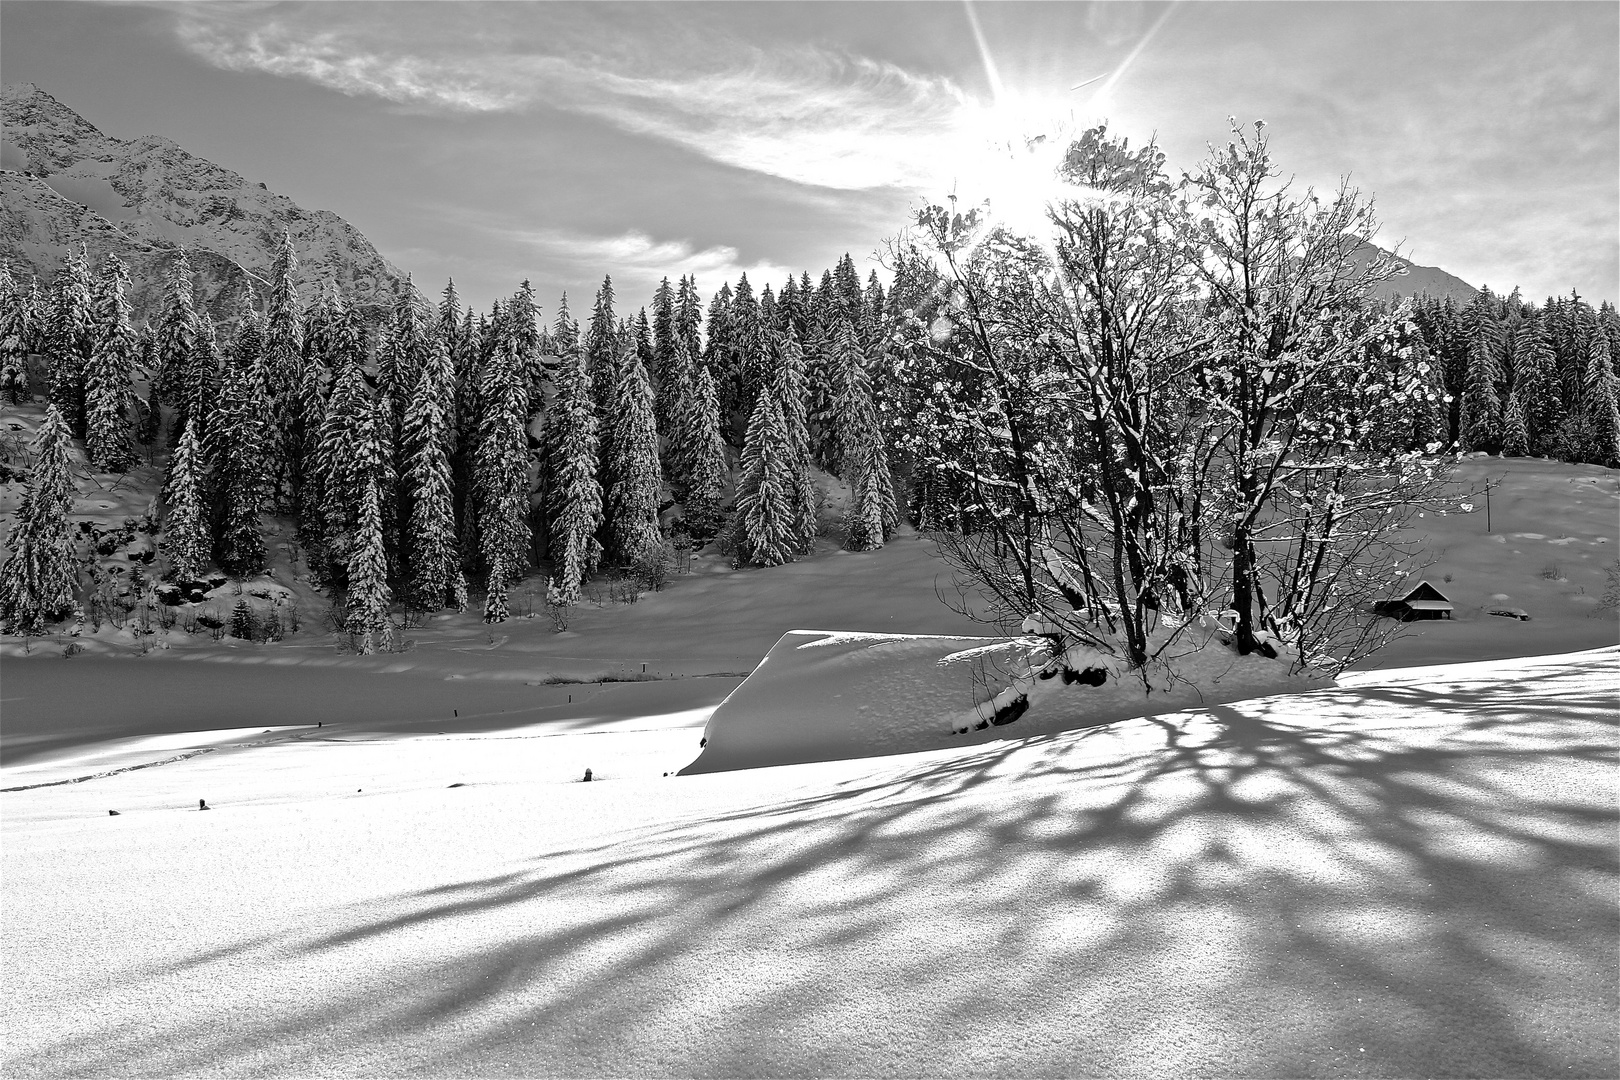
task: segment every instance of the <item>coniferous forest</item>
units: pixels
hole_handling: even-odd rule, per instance
[[[1084,291],[1071,248],[1108,253],[1110,221],[1078,214],[1054,257],[938,206],[918,217],[922,238],[892,247],[889,282],[859,277],[853,259],[779,283],[724,282],[706,300],[691,277],[663,281],[651,297],[626,300],[606,276],[579,319],[565,296],[548,317],[526,281],[484,313],[464,305],[452,281],[433,299],[406,283],[387,312],[363,314],[331,285],[307,296],[293,284],[297,255],[285,237],[266,288],[225,319],[198,310],[185,251],[174,258],[156,319],[132,326],[128,270],[115,256],[96,268],[74,252],[53,282],[21,281],[0,270],[0,397],[49,404],[0,577],[0,622],[8,632],[37,633],[75,609],[69,442],[79,444],[93,469],[116,475],[143,461],[167,464],[157,514],[161,576],[184,583],[214,568],[240,578],[266,568],[265,514],[294,520],[300,553],[360,652],[391,648],[395,614],[480,606],[487,622],[509,618],[511,587],[538,572],[550,607],[564,613],[593,575],[609,569],[660,582],[678,551],[713,543],[742,566],[771,567],[802,557],[826,528],[819,507],[827,475],[850,493],[837,537],[854,551],[881,547],[901,520],[946,537],[982,533],[1033,481],[997,468],[970,413],[1064,391],[1042,377],[1115,386],[1123,376],[1061,364],[998,388],[1004,370],[974,356],[1055,348],[1050,328],[1018,340],[1020,318],[1046,301],[1019,289],[1051,272]],[[1334,294],[1336,339],[1359,378],[1376,369],[1398,402],[1355,434],[1366,450],[1429,454],[1481,452],[1620,466],[1614,357],[1620,350],[1620,317],[1573,294],[1536,303],[1484,289],[1466,303],[1420,295],[1396,303]],[[1147,290],[1134,313],[1203,355],[1193,380],[1221,400],[1214,301],[1137,268],[1123,285]],[[1157,215],[1170,198],[1155,150],[1133,151],[1099,130],[1077,142],[1066,167],[1092,188],[1110,188]],[[1231,162],[1207,167],[1205,196],[1219,202],[1271,168],[1262,139]],[[1135,591],[1151,606],[1196,569],[1170,561]],[[1352,197],[1339,236],[1366,231]],[[1075,325],[1120,315],[1098,302]],[[1141,236],[1168,236],[1162,219]],[[1097,420],[1082,402],[1072,418]]]

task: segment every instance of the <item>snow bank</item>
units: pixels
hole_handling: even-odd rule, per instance
[[[1159,674],[1151,692],[1111,657],[1083,646],[1072,647],[1065,658],[1070,674],[1039,674],[1049,657],[1044,637],[986,638],[796,630],[784,634],[757,668],[713,713],[705,730],[703,751],[682,775],[943,749],[998,739],[1017,738],[1264,695],[1304,691],[1332,684],[1327,678],[1291,676],[1286,663],[1255,655],[1240,657],[1208,636],[1183,638],[1175,648],[1175,679]]]

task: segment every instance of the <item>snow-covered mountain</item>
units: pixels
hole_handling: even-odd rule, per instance
[[[0,157],[0,258],[46,282],[57,273],[70,247],[86,243],[94,266],[108,252],[116,252],[131,264],[137,320],[157,308],[164,279],[179,247],[185,247],[195,268],[199,299],[218,315],[233,316],[249,282],[262,289],[284,229],[289,230],[300,261],[299,282],[309,290],[329,280],[361,304],[391,296],[404,277],[353,225],[328,210],[310,211],[227,168],[192,155],[169,140],[152,135],[130,140],[110,137],[32,83],[5,86],[0,102],[4,125]]]
[[[1373,295],[1386,300],[1423,294],[1439,297],[1449,296],[1458,303],[1465,303],[1478,293],[1479,289],[1439,268],[1419,265],[1404,257],[1396,256],[1405,269],[1395,277],[1371,290]],[[1354,257],[1363,264],[1378,256],[1392,254],[1375,245],[1363,244]]]

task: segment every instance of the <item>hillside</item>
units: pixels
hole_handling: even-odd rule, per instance
[[[331,211],[306,209],[231,170],[191,154],[168,139],[150,136],[127,140],[109,136],[32,83],[6,86],[0,99],[4,128],[0,157],[0,258],[47,281],[57,272],[70,246],[86,243],[93,262],[114,251],[131,264],[136,321],[155,310],[164,277],[178,247],[190,251],[201,301],[218,315],[232,315],[246,282],[265,279],[283,230],[290,231],[299,259],[299,283],[309,289],[329,280],[362,306],[392,292],[404,276],[355,227]]]

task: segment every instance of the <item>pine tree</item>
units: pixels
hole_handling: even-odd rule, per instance
[[[1585,412],[1588,419],[1591,440],[1586,459],[1594,464],[1610,467],[1620,466],[1620,414],[1617,410],[1617,385],[1607,336],[1598,329],[1589,340],[1589,356],[1585,382]]]
[[[586,371],[591,383],[596,413],[599,418],[605,417],[613,399],[613,386],[618,376],[617,368],[619,357],[617,318],[614,313],[614,294],[611,277],[605,277],[597,294],[591,318],[584,342],[584,359]]]
[[[188,259],[182,247],[168,276],[163,307],[159,315],[156,331],[157,372],[154,379],[154,387],[162,399],[175,406],[175,430],[181,432],[192,419],[200,419],[204,410],[197,409],[201,396],[195,392],[195,353],[197,348],[198,320],[194,307],[192,278]]]
[[[544,402],[542,388],[550,374],[542,362],[541,333],[539,326],[540,313],[534,300],[532,285],[525,279],[506,307],[507,333],[512,342],[517,373],[522,385],[531,418],[541,410]]]
[[[85,373],[94,345],[93,285],[83,245],[77,254],[70,247],[66,265],[53,284],[53,299],[47,336],[47,359],[50,375],[50,401],[56,405],[73,433],[82,438],[85,433]]]
[[[847,546],[852,550],[869,550],[884,546],[898,520],[887,453],[865,367],[856,363],[849,372],[849,381],[840,400],[840,474],[850,485],[850,501],[846,520]]]
[[[170,563],[172,577],[182,580],[196,580],[209,563],[210,537],[201,481],[201,452],[196,421],[191,421],[184,430],[172,458],[164,490],[165,514],[161,550]]]
[[[411,511],[406,532],[410,578],[409,595],[415,608],[433,612],[448,604],[464,605],[466,588],[461,572],[450,485],[449,445],[452,434],[448,420],[454,397],[453,370],[442,339],[436,340],[406,409],[402,432],[404,467],[400,484]]]
[[[727,366],[715,371],[724,411],[739,419],[750,417],[754,400],[768,377],[772,366],[771,347],[758,304],[747,277],[744,273],[740,278],[733,294],[728,323],[731,351]]]
[[[222,379],[218,400],[205,430],[215,506],[215,555],[220,566],[233,576],[245,576],[263,569],[266,555],[260,518],[268,492],[267,451],[269,440],[267,405],[262,384],[262,327],[250,293],[237,328],[232,354]]]
[[[667,433],[674,429],[677,406],[672,401],[676,381],[683,376],[689,380],[690,372],[677,372],[676,294],[666,275],[655,291],[651,324],[653,362],[649,370],[655,393],[655,421],[660,432]]]
[[[289,511],[297,507],[304,478],[305,454],[310,439],[306,428],[310,411],[303,371],[303,328],[296,277],[298,262],[290,234],[286,229],[271,271],[271,288],[265,320],[262,363],[270,420],[267,471],[271,497],[279,508]]]
[[[684,519],[691,536],[707,539],[718,532],[722,523],[721,500],[729,474],[725,443],[722,433],[718,395],[712,375],[704,364],[694,364],[696,375],[690,417],[685,423],[689,445],[683,507]]]
[[[803,357],[796,335],[791,330],[785,335],[773,335],[771,350],[774,361],[774,376],[770,389],[777,397],[784,424],[791,481],[793,528],[799,549],[806,552],[813,549],[819,529],[817,510],[818,499],[811,468],[809,433],[805,409],[805,377]]]
[[[659,392],[660,402],[668,417],[658,421],[664,447],[664,471],[675,499],[684,502],[692,471],[698,439],[698,425],[693,366],[683,342],[676,341],[675,346],[675,359],[668,364],[666,382]]]
[[[361,494],[356,533],[348,563],[345,624],[358,652],[365,656],[392,648],[392,624],[389,616],[390,594],[380,508],[382,496],[374,483],[367,483]]]
[[[353,548],[360,510],[367,488],[377,491],[379,500],[394,487],[390,458],[381,441],[381,407],[373,399],[360,365],[348,360],[338,372],[319,431],[319,446],[313,472],[319,479],[322,498],[318,516],[321,523],[318,557],[324,562],[323,571],[335,586],[341,585]]]
[[[17,287],[8,264],[0,264],[0,392],[13,406],[32,400],[26,364],[31,329],[28,296]]]
[[[800,547],[795,517],[795,491],[791,445],[778,394],[764,391],[758,395],[750,420],[743,452],[737,498],[737,516],[733,526],[739,561],[761,566],[775,566],[794,560]]]
[[[1523,457],[1529,455],[1529,439],[1524,411],[1517,392],[1509,394],[1508,402],[1503,414],[1502,453],[1507,456]]]
[[[634,332],[621,336],[619,374],[606,420],[612,436],[605,441],[602,474],[606,531],[604,546],[606,559],[622,565],[632,564],[660,545],[659,512],[661,476],[651,388]]]
[[[1553,347],[1549,319],[1545,312],[1526,323],[1519,336],[1523,343],[1516,365],[1519,371],[1517,390],[1525,417],[1530,449],[1536,454],[1547,455],[1553,451],[1564,412],[1564,406],[1556,353]]]
[[[559,595],[563,603],[577,602],[580,586],[597,565],[601,551],[595,536],[602,519],[602,493],[597,474],[598,438],[592,391],[575,331],[568,320],[566,303],[559,315],[553,337],[559,359],[555,382],[555,393],[546,421],[547,506],[550,529],[548,548]]]
[[[71,435],[58,407],[50,404],[30,448],[35,462],[4,545],[10,553],[0,568],[0,632],[30,635],[42,633],[46,624],[67,616],[73,610],[76,581],[74,544],[68,517],[76,490],[71,477],[68,451]]]
[[[724,283],[710,301],[707,318],[707,330],[702,355],[703,361],[714,380],[719,397],[722,420],[722,430],[729,442],[735,442],[733,421],[734,417],[735,394],[733,374],[734,356],[731,320],[732,293],[729,285]]]
[[[137,340],[129,323],[130,305],[125,294],[129,282],[127,268],[115,254],[106,260],[95,298],[96,340],[86,370],[86,447],[89,463],[106,472],[124,472],[139,460],[133,449],[131,411],[134,401],[132,378]]]
[[[1499,368],[1488,337],[1477,333],[1471,339],[1468,374],[1462,405],[1462,446],[1469,451],[1495,451],[1500,448],[1502,437],[1501,403],[1496,388],[1499,377]]]
[[[528,520],[529,462],[527,435],[528,406],[515,342],[507,338],[485,364],[480,389],[481,415],[474,464],[474,497],[480,553],[485,570],[487,597],[484,621],[503,621],[505,617],[505,594],[510,585],[521,578],[527,567],[532,534]]]
[[[828,461],[831,469],[845,479],[845,460],[859,443],[858,434],[863,434],[862,426],[872,420],[871,411],[873,406],[871,386],[858,333],[854,325],[845,319],[838,319],[829,342],[827,372],[827,391],[831,397],[828,421]]]
[[[702,354],[701,327],[703,314],[701,299],[696,289],[695,278],[689,276],[683,278],[678,289],[675,303],[674,326],[676,338],[685,345],[690,359],[695,362]]]

